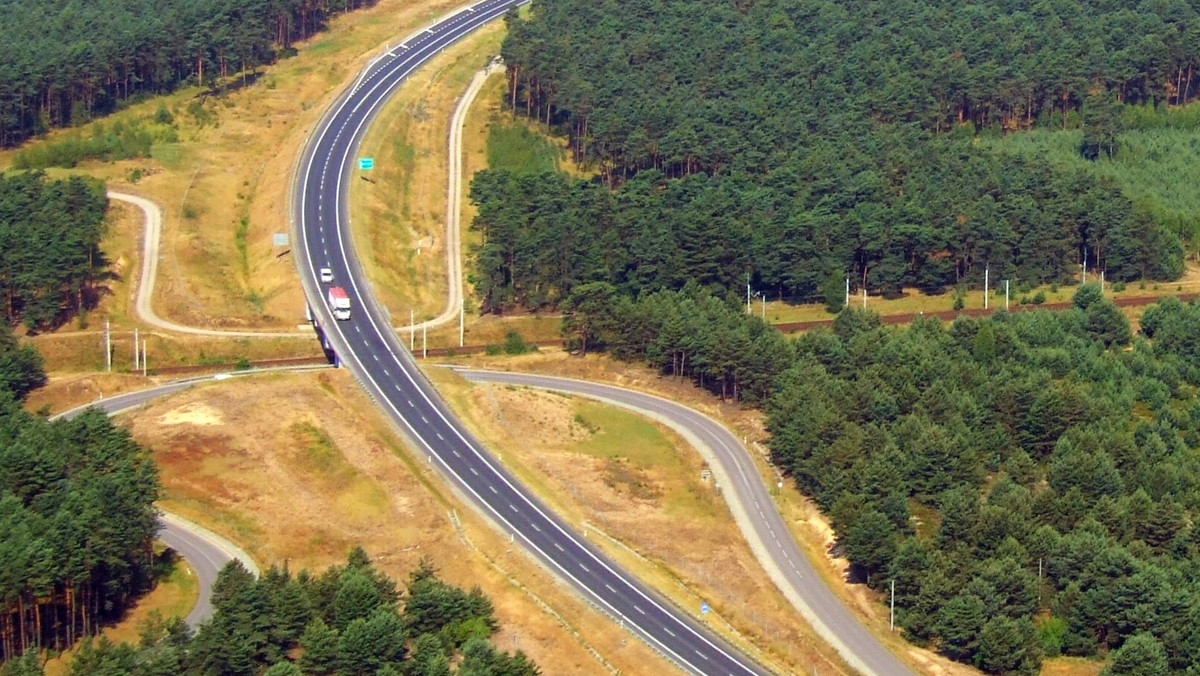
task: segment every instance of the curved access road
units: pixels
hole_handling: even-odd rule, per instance
[[[797,545],[748,452],[731,432],[717,421],[693,409],[654,395],[608,385],[551,376],[450,367],[470,381],[531,387],[582,396],[625,408],[652,418],[674,429],[698,450],[710,467],[737,523],[758,559],[779,589],[825,641],[834,647],[848,664],[861,673],[888,676],[914,673],[877,640],[829,589]]]
[[[462,187],[462,134],[466,115],[488,76],[496,72],[503,72],[503,67],[491,65],[477,73],[457,105],[451,120],[448,147],[448,173],[446,227],[447,277],[448,291],[445,309],[435,318],[421,322],[410,328],[421,329],[434,328],[450,322],[457,318],[464,298],[462,266],[461,211]],[[144,223],[142,266],[135,302],[135,313],[145,322],[157,328],[173,332],[212,337],[257,338],[275,338],[307,335],[307,331],[250,331],[203,329],[180,324],[160,318],[153,310],[152,303],[161,244],[162,211],[158,204],[144,197],[115,190],[107,190],[107,197],[133,205],[142,211]],[[369,72],[379,62],[375,62],[368,68]]]
[[[173,514],[163,512],[160,518],[161,528],[159,538],[187,561],[197,577],[199,596],[195,605],[184,621],[194,628],[210,618],[214,611],[211,601],[213,586],[220,570],[231,560],[239,560],[253,575],[258,576],[259,569],[247,553],[223,537],[195,523]],[[51,420],[73,418],[89,408],[97,407],[112,415],[140,406],[152,399],[183,390],[200,383],[228,378],[229,374],[216,375],[178,380],[167,384],[114,396],[54,415]],[[235,375],[247,375],[254,372],[245,372]]]
[[[356,170],[358,148],[364,132],[380,108],[406,77],[443,49],[519,4],[513,0],[483,0],[413,35],[378,59],[324,114],[299,160],[293,189],[297,263],[313,313],[331,347],[369,393],[420,451],[447,476],[452,486],[502,530],[521,542],[539,561],[588,599],[687,672],[698,674],[743,675],[770,673],[731,647],[700,622],[670,604],[608,559],[539,501],[495,461],[455,417],[400,342],[371,291],[351,241],[346,186]],[[329,266],[338,286],[344,287],[353,306],[350,319],[335,322],[324,299],[326,286],[317,282],[317,269]]]
[[[274,338],[304,336],[307,332],[298,331],[282,332],[248,331],[203,329],[179,324],[160,318],[154,311],[151,304],[156,279],[161,238],[162,211],[155,202],[140,196],[109,189],[106,197],[134,205],[143,212],[145,225],[143,238],[142,267],[135,302],[135,312],[142,320],[155,327],[163,330],[199,336],[245,338]]]
[[[434,328],[450,322],[458,317],[464,300],[462,265],[461,212],[462,188],[462,134],[467,112],[488,77],[495,72],[503,72],[503,67],[490,66],[476,73],[464,95],[459,101],[451,118],[448,147],[448,174],[446,224],[447,278],[447,303],[442,313],[435,318],[415,324],[410,330]]]

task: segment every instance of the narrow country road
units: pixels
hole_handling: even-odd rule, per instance
[[[459,101],[451,119],[448,146],[448,176],[445,238],[447,257],[447,300],[444,310],[436,317],[405,328],[418,330],[434,328],[457,320],[464,298],[462,264],[461,210],[462,192],[462,136],[466,115],[486,80],[491,74],[504,71],[503,66],[490,65],[475,74],[467,90]],[[303,331],[248,331],[203,329],[176,323],[158,316],[152,306],[161,246],[162,211],[158,204],[144,197],[115,190],[107,190],[108,198],[134,205],[142,211],[144,223],[141,272],[136,294],[135,311],[139,318],[154,327],[171,332],[212,337],[253,338],[277,338],[304,335]]]
[[[218,337],[253,338],[272,338],[302,336],[307,332],[296,331],[286,332],[270,332],[202,329],[183,325],[158,317],[152,307],[152,299],[157,273],[161,236],[162,212],[155,202],[139,196],[110,189],[106,194],[110,198],[137,206],[143,212],[145,226],[144,230],[141,273],[136,295],[135,312],[140,319],[159,329],[183,334]]]
[[[488,77],[495,72],[503,72],[503,66],[490,65],[475,74],[468,88],[455,109],[450,124],[448,156],[448,178],[446,220],[447,275],[448,293],[446,306],[442,313],[435,318],[415,324],[412,328],[418,330],[439,327],[458,318],[464,299],[462,264],[461,209],[462,193],[462,137],[466,114]]]

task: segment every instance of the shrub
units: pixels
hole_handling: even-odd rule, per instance
[[[174,124],[174,118],[170,111],[166,107],[165,105],[160,104],[154,116],[154,121],[159,124],[170,125]]]
[[[534,347],[525,342],[523,338],[519,332],[513,331],[507,334],[504,345],[504,352],[509,355],[516,355],[525,354],[532,351]]]

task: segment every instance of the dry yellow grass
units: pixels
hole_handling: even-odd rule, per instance
[[[321,346],[313,334],[267,339],[182,336],[163,333],[149,333],[143,330],[138,338],[146,342],[149,370],[180,366],[215,364],[236,364],[240,359],[257,360],[298,357],[321,357]],[[105,371],[105,343],[102,325],[82,332],[43,334],[29,339],[46,359],[48,372],[55,376],[86,371]],[[114,372],[131,372],[133,365],[133,330],[114,327],[112,335]]]
[[[1041,676],[1098,676],[1105,665],[1104,661],[1067,657],[1062,657],[1046,660],[1041,671]]]
[[[447,292],[445,239],[448,144],[451,116],[472,78],[499,50],[504,26],[497,21],[440,54],[412,76],[383,109],[363,141],[361,155],[375,157],[375,168],[351,184],[349,195],[356,247],[381,302],[391,310],[396,324],[407,322],[410,310],[415,310],[418,321],[434,317],[444,309]]]
[[[133,106],[101,121],[104,125],[151,115],[162,104],[172,111],[180,127],[178,143],[156,148],[152,159],[86,164],[77,171],[104,178],[116,186],[128,181],[135,169],[145,174],[133,189],[165,206],[163,256],[154,304],[161,315],[181,323],[209,327],[292,328],[303,315],[302,294],[290,255],[279,257],[271,242],[273,233],[288,231],[289,216],[286,204],[292,164],[304,139],[328,101],[385,41],[403,36],[461,4],[458,0],[383,0],[373,8],[334,18],[329,30],[300,47],[300,55],[266,68],[257,84],[219,97],[205,97],[196,87]],[[202,126],[186,109],[196,100],[215,121]],[[0,154],[0,167],[11,163],[12,151]],[[239,246],[239,228],[244,230],[244,256]],[[138,259],[131,248],[117,255]],[[111,312],[105,305],[98,314]]]
[[[542,315],[520,314],[501,316],[492,315],[478,316],[468,315],[464,331],[465,345],[501,345],[509,332],[518,332],[526,342],[561,340],[561,317],[554,315]],[[429,348],[442,347],[453,348],[459,345],[459,327],[455,322],[449,325],[430,330],[427,336]],[[409,335],[407,330],[400,326],[400,335],[407,344]],[[418,331],[414,341],[419,352],[421,345],[422,335]]]
[[[163,506],[239,542],[262,564],[288,562],[292,569],[321,568],[342,561],[348,548],[361,543],[389,575],[402,580],[422,556],[430,556],[448,581],[463,586],[480,585],[494,602],[503,628],[495,642],[506,651],[518,647],[532,656],[547,674],[602,674],[606,668],[583,646],[585,641],[622,673],[652,673],[672,670],[662,659],[583,602],[487,526],[473,510],[463,509],[423,459],[413,457],[344,370],[315,373],[265,376],[237,384],[205,386],[163,399],[125,420],[137,440],[155,447],[166,495]],[[555,620],[527,590],[563,617]],[[461,521],[461,530],[455,527],[453,513]]]
[[[915,289],[908,289],[903,297],[892,299],[885,299],[879,296],[868,296],[866,307],[882,315],[906,314],[947,311],[953,308],[955,294],[952,289],[942,295],[927,295]],[[1105,295],[1114,298],[1143,297],[1157,297],[1200,292],[1200,268],[1190,261],[1183,277],[1176,282],[1127,284],[1121,291],[1115,291],[1111,283],[1105,285]],[[765,305],[765,318],[771,322],[784,322],[826,320],[834,318],[822,304],[810,304],[794,305],[772,300]],[[1046,285],[1025,293],[1018,293],[1016,288],[1010,288],[1010,304],[1014,307],[1022,296],[1031,298],[1040,292],[1044,294],[1046,303],[1069,302],[1078,289],[1077,285],[1050,286]],[[1004,293],[1003,280],[993,280],[989,302],[989,308],[1004,308]],[[964,294],[964,308],[984,308],[983,289],[973,289]],[[1122,308],[1131,319],[1140,316],[1141,308]],[[851,297],[851,306],[859,308],[863,307],[861,294]],[[751,307],[757,316],[763,313],[763,305],[756,300]],[[1099,277],[1089,274],[1089,282],[1099,282]]]

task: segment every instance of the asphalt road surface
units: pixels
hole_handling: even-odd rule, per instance
[[[164,512],[160,518],[162,527],[158,538],[188,562],[197,579],[199,594],[196,604],[185,620],[193,628],[211,617],[214,611],[211,602],[212,587],[220,570],[231,560],[238,558],[249,571],[257,576],[259,571],[252,559],[242,550],[217,534],[178,516]],[[137,407],[155,398],[183,390],[201,382],[213,381],[214,375],[177,381],[160,386],[103,399],[56,415],[52,419],[64,418],[69,419],[92,407],[97,407],[112,415]]]
[[[545,507],[499,465],[463,427],[422,374],[391,328],[386,313],[377,305],[350,241],[348,208],[345,197],[348,181],[357,179],[357,150],[363,133],[383,103],[410,73],[444,48],[519,4],[510,0],[485,0],[409,37],[365,70],[363,76],[327,110],[302,155],[293,190],[298,265],[314,315],[330,344],[368,392],[410,438],[418,450],[441,469],[455,487],[501,530],[509,533],[552,571],[617,621],[687,672],[702,674],[767,674],[767,670],[733,649],[692,616],[670,605],[604,556]],[[325,302],[327,284],[318,284],[316,271],[323,266],[333,270],[334,284],[346,289],[352,304],[351,319],[335,322]]]
[[[746,450],[735,435],[715,420],[686,406],[652,395],[608,385],[551,376],[451,367],[470,381],[533,387],[588,397],[626,408],[651,417],[673,428],[698,450],[709,464],[738,524],[758,559],[780,590],[826,641],[830,643],[853,668],[862,673],[890,676],[914,673],[877,640],[840,601],[824,583],[797,545]]]

